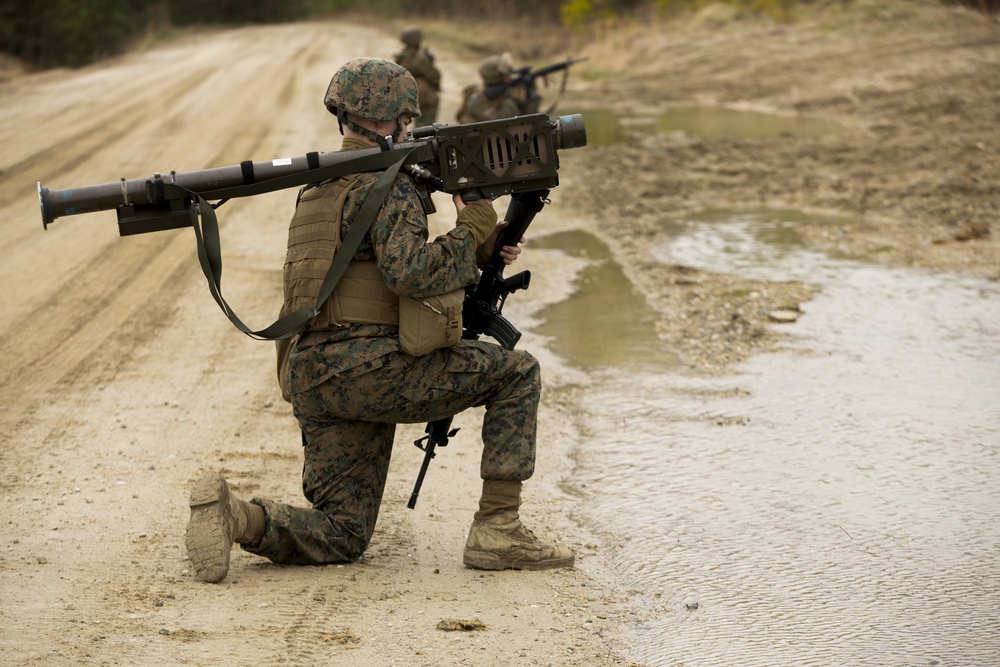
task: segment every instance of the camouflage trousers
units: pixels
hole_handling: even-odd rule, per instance
[[[535,460],[536,418],[541,389],[539,364],[530,354],[519,350],[509,351],[491,343],[462,341],[456,348],[437,351],[419,358],[399,352],[383,356],[381,365],[364,364],[328,380],[310,390],[292,396],[293,409],[304,433],[303,493],[313,508],[300,508],[265,499],[252,500],[266,511],[266,528],[263,540],[257,545],[243,549],[282,564],[318,564],[354,561],[362,555],[372,538],[387,477],[396,423],[422,423],[448,417],[471,407],[486,406],[482,432],[483,448],[480,473],[485,480],[522,481],[533,475]]]

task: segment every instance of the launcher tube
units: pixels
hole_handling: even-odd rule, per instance
[[[532,114],[504,119],[452,126],[438,124],[418,130],[411,139],[392,146],[391,150],[413,150],[406,162],[420,166],[419,172],[427,172],[432,188],[465,195],[496,197],[516,192],[546,189],[557,185],[558,149],[586,146],[586,134],[582,116],[578,114],[551,119],[545,114]],[[61,216],[116,209],[120,212],[152,208],[155,212],[164,208],[162,183],[174,184],[210,200],[259,194],[263,183],[281,178],[281,182],[271,184],[276,189],[309,183],[311,170],[338,165],[382,153],[381,147],[342,152],[310,153],[300,156],[185,172],[172,171],[168,174],[61,190],[50,190],[38,182],[38,197],[44,228]],[[168,205],[164,211],[171,216],[176,211]],[[365,169],[379,169],[370,160]],[[261,187],[238,189],[256,184]]]
[[[344,152],[315,153],[291,158],[284,158],[185,172],[171,172],[163,177],[164,182],[173,183],[199,194],[226,188],[264,182],[280,177],[306,172],[312,168],[329,166],[380,152],[379,148]],[[148,186],[152,178],[141,178],[61,190],[51,190],[38,183],[38,194],[44,228],[59,217],[113,209],[121,206],[155,204],[155,192]],[[152,179],[160,177],[157,173]]]

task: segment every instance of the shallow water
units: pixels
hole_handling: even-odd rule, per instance
[[[726,136],[744,138],[756,138],[786,135],[802,137],[815,137],[846,131],[842,125],[813,117],[785,116],[754,111],[731,109],[720,107],[674,107],[655,115],[636,115],[624,114],[612,109],[585,109],[577,112],[583,115],[587,129],[587,140],[589,145],[611,145],[636,139],[646,135],[682,132],[689,136]]]
[[[578,278],[578,288],[574,297],[549,307],[545,314],[545,322],[536,329],[540,334],[559,337],[561,354],[571,359],[574,365],[586,369],[612,368],[620,370],[635,370],[653,367],[662,370],[676,366],[679,360],[664,349],[656,333],[657,313],[650,308],[624,275],[620,266],[612,261],[609,249],[596,237],[580,231],[567,231],[532,240],[532,248],[558,248],[572,255],[587,258],[590,262]],[[579,326],[585,324],[586,335],[580,335]],[[575,332],[571,336],[564,333],[571,330]]]
[[[593,498],[578,507],[575,517],[601,536],[600,548],[581,565],[615,581],[634,620],[625,629],[633,660],[650,665],[720,666],[883,665],[1000,665],[1000,285],[971,278],[898,269],[835,258],[801,248],[794,235],[795,214],[759,212],[718,212],[673,224],[674,240],[651,251],[661,261],[776,280],[810,280],[823,286],[797,323],[781,325],[790,337],[781,350],[743,363],[731,377],[708,379],[628,360],[590,370],[596,381],[585,389],[571,387],[588,443],[575,478]],[[590,332],[583,317],[553,339],[582,339],[555,351],[578,364]]]

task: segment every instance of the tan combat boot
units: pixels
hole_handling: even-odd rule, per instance
[[[188,555],[194,567],[196,577],[204,581],[214,583],[222,581],[228,573],[232,543],[258,543],[264,534],[265,518],[262,508],[239,499],[232,494],[225,479],[217,472],[209,472],[197,481],[192,489],[189,504],[192,512],[186,529],[186,546]]]
[[[539,570],[573,566],[575,558],[571,549],[541,540],[522,524],[519,515],[521,482],[484,481],[479,511],[475,514],[464,552],[463,562],[468,567],[487,570],[515,569],[520,570]]]

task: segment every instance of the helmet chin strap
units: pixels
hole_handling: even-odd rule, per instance
[[[396,124],[397,122],[396,130],[393,136],[394,141],[399,142],[402,135],[404,131],[404,125],[401,120],[397,117]]]
[[[404,125],[397,117],[396,122],[396,128],[392,135],[386,136],[382,136],[349,120],[345,112],[338,110],[337,117],[340,131],[342,135],[345,126],[352,131],[370,140],[383,147],[382,149],[391,148],[393,144],[398,143],[404,131]]]

